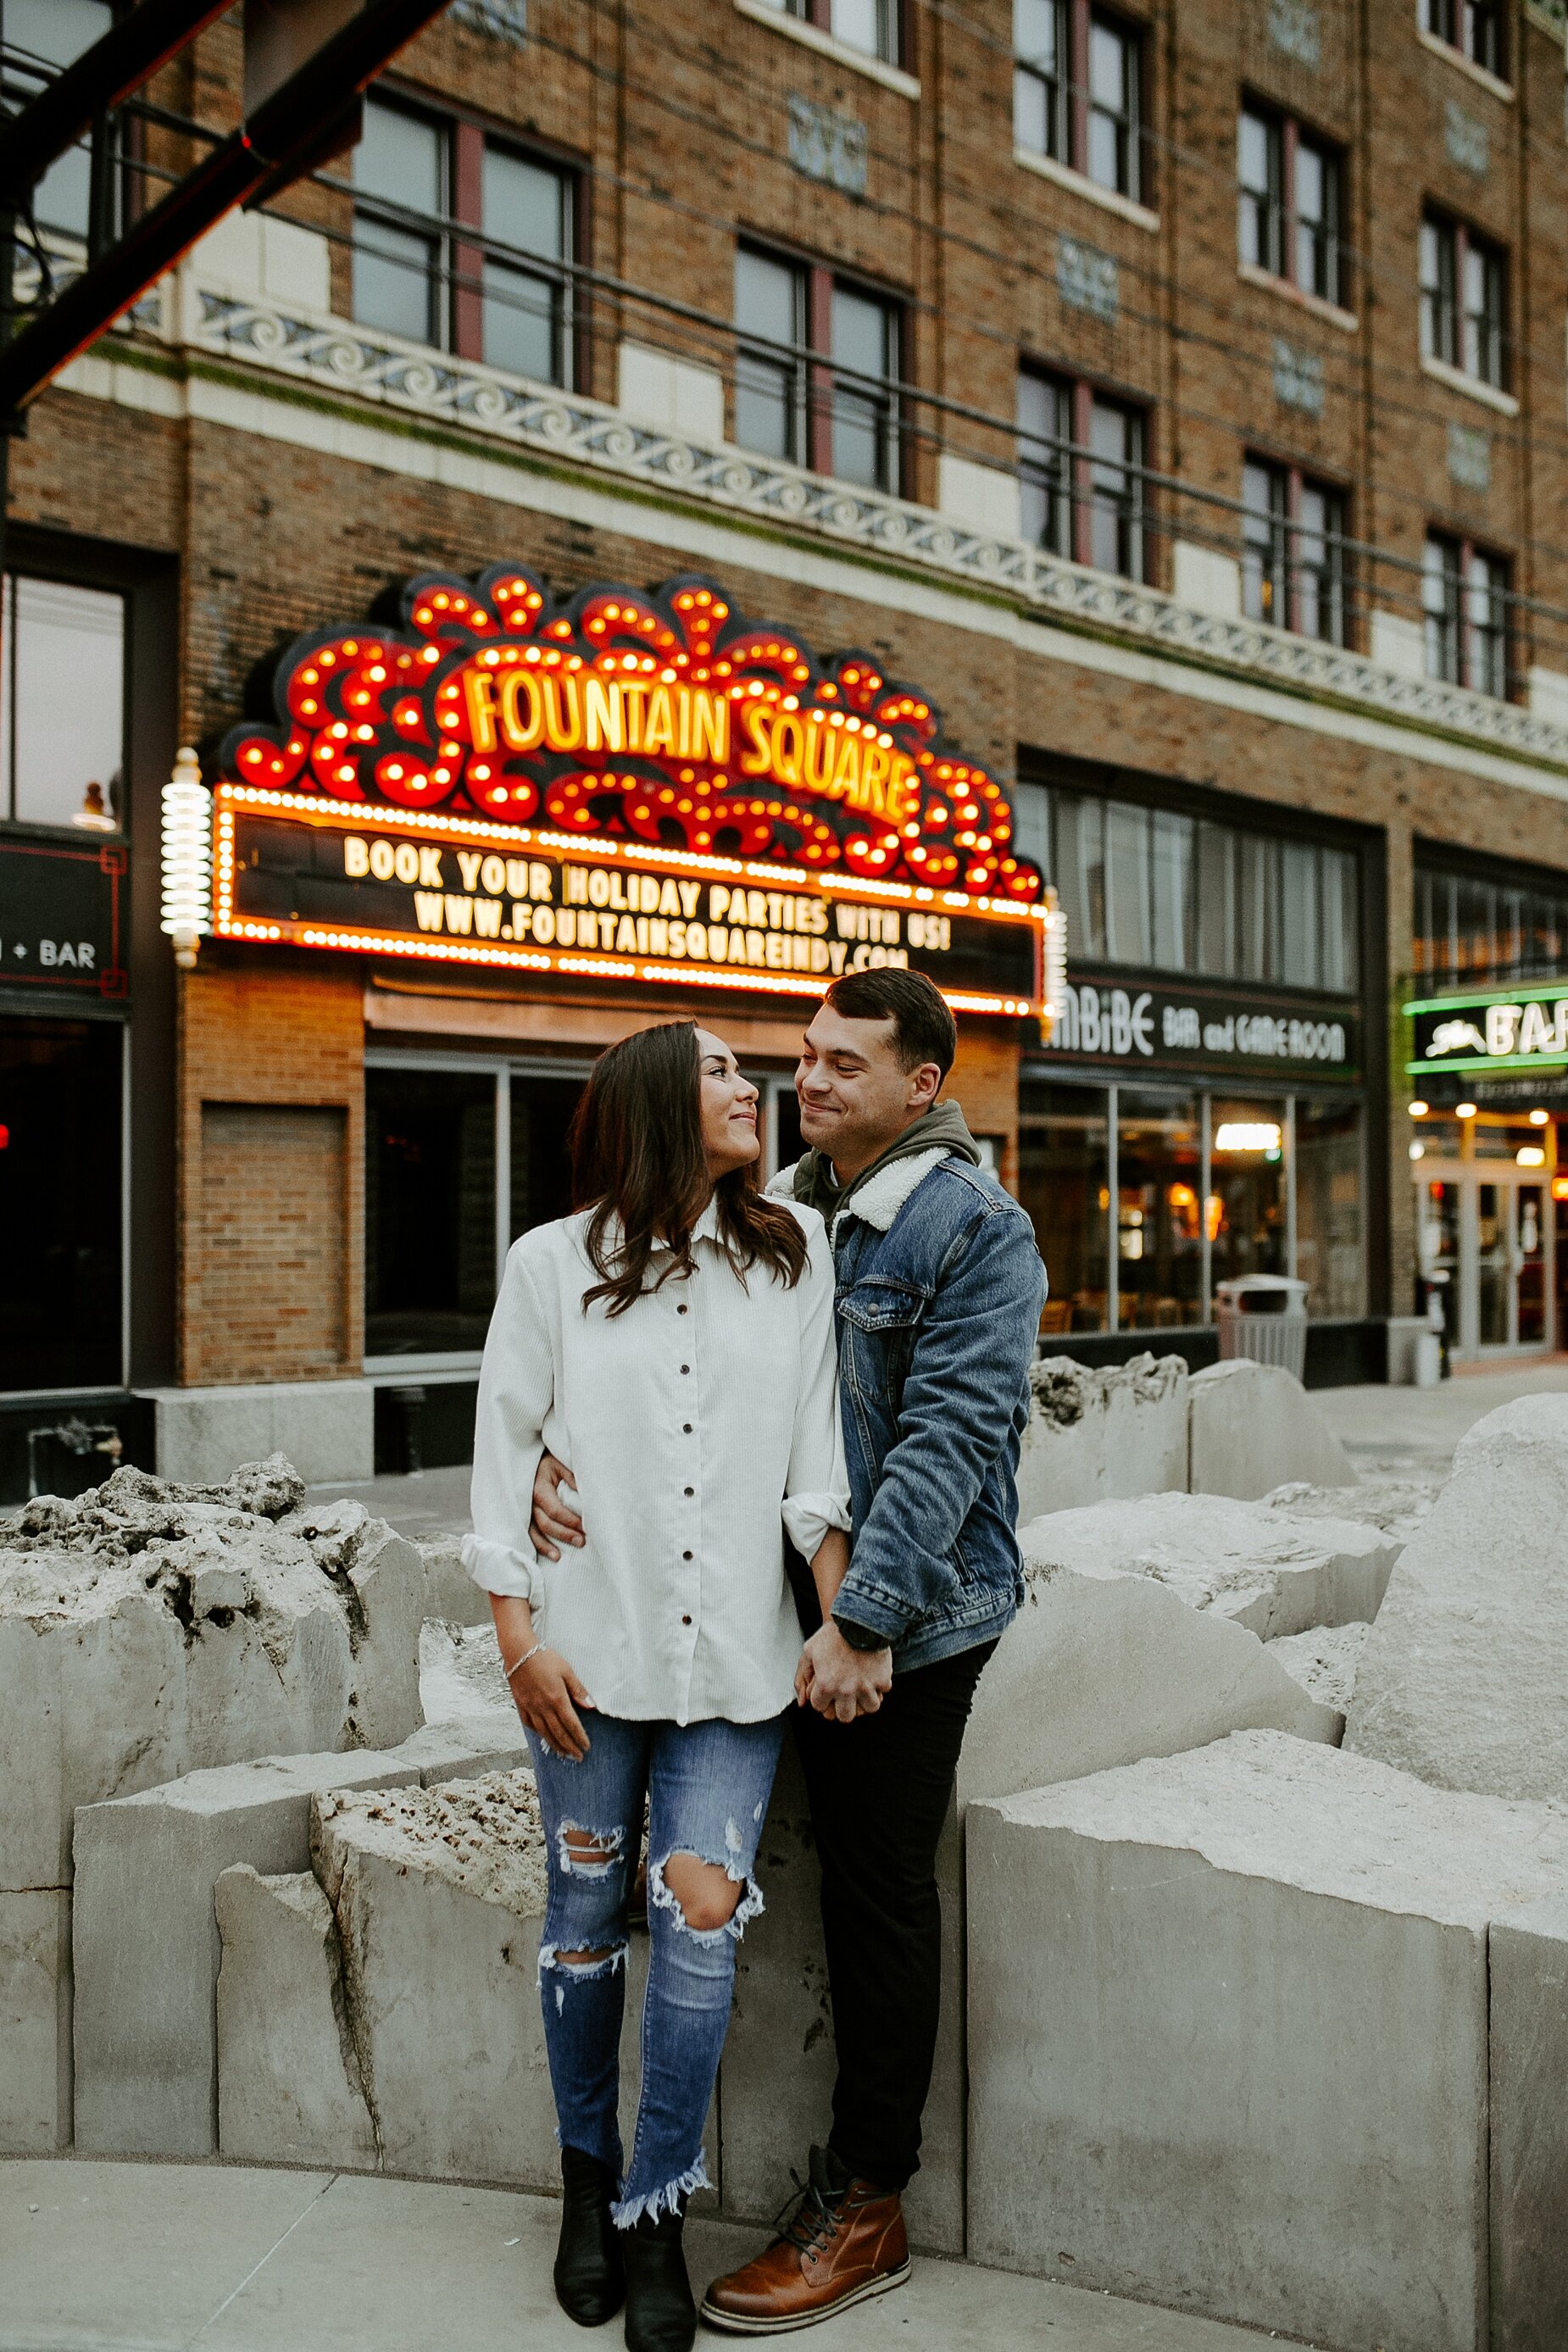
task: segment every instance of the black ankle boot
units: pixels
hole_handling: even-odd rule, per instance
[[[646,2217],[621,2234],[626,2282],[625,2340],[629,2352],[691,2352],[696,2334],[696,2312],[683,2251],[683,2215],[671,2212],[653,2221]]]
[[[622,2233],[616,2231],[609,2214],[617,2182],[608,2168],[579,2149],[562,2147],[563,2213],[553,2278],[556,2298],[570,2318],[583,2326],[597,2326],[609,2320],[621,2306],[626,2292],[622,2256]]]

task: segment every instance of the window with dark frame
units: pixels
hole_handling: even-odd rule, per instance
[[[126,608],[122,593],[27,574],[6,574],[0,585],[0,821],[74,828],[89,834],[114,831],[124,820],[122,781],[125,718]]]
[[[1427,533],[1423,561],[1422,593],[1426,673],[1429,677],[1504,700],[1509,698],[1509,567],[1506,561],[1462,539],[1436,531]]]
[[[1132,202],[1146,203],[1142,36],[1137,26],[1086,0],[1014,0],[1015,89],[1014,115],[1015,143],[1020,150],[1046,156]]]
[[[1344,276],[1342,247],[1342,163],[1339,152],[1304,130],[1297,121],[1247,100],[1239,115],[1237,145],[1238,249],[1241,261],[1335,305],[1342,304]]]
[[[1428,210],[1422,219],[1419,245],[1421,353],[1501,391],[1507,387],[1506,261],[1501,250],[1451,216]]]
[[[1457,50],[1469,61],[1502,79],[1505,71],[1502,0],[1422,0],[1422,24],[1428,34]]]
[[[108,0],[5,0],[4,19],[5,58],[0,101],[7,111],[18,111],[52,80],[54,72],[69,65],[111,28],[116,11]],[[83,135],[49,166],[32,192],[30,209],[39,231],[75,239],[88,239],[91,202],[90,138]]]
[[[894,66],[901,63],[901,0],[765,0],[780,13],[813,26],[844,45]]]
[[[353,314],[360,322],[541,382],[569,384],[574,375],[572,261],[574,243],[575,175],[556,165],[488,137],[479,124],[425,111],[378,94],[366,100],[364,135],[354,154],[355,209]]]
[[[738,445],[869,488],[897,491],[900,474],[900,315],[898,305],[826,268],[742,245],[736,252],[734,436]]]
[[[1021,370],[1016,390],[1017,459],[1025,537],[1058,554],[1116,576],[1143,580],[1146,562],[1145,415],[1134,405],[1110,397],[1090,385],[1031,369]]]
[[[1299,467],[1249,457],[1243,466],[1243,608],[1247,617],[1339,646],[1346,643],[1345,499],[1340,490],[1304,476]]]

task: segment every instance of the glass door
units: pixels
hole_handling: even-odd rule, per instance
[[[1418,1270],[1425,1280],[1440,1289],[1450,1345],[1460,1357],[1546,1350],[1553,1342],[1552,1288],[1555,1236],[1550,1229],[1547,1182],[1497,1165],[1436,1167],[1428,1160],[1421,1163],[1416,1178],[1415,1223]]]

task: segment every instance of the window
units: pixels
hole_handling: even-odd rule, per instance
[[[374,96],[366,100],[364,135],[355,153],[356,217],[353,286],[354,316],[364,324],[542,382],[566,383],[572,376],[572,267],[574,186],[570,173],[488,140],[474,123],[426,115]]]
[[[1064,1086],[1035,1079],[1021,1083],[1018,1152],[1018,1197],[1033,1223],[1049,1273],[1050,1294],[1043,1328],[1048,1333],[1102,1331],[1109,1328],[1108,1238],[1110,1198],[1108,1104],[1104,1087]]]
[[[1473,864],[1460,867],[1441,863],[1417,850],[1413,921],[1415,972],[1424,984],[1440,988],[1500,985],[1560,975],[1568,958],[1568,886],[1545,879],[1497,879],[1477,871]]]
[[[1358,987],[1359,889],[1355,858],[1345,850],[1065,787],[1022,782],[1015,789],[1016,836],[1055,885],[1067,915],[1072,957],[1092,966],[1117,965],[1352,994]]]
[[[1142,579],[1145,561],[1144,418],[1142,411],[1102,395],[1091,387],[1025,370],[1017,385],[1018,458],[1025,534],[1057,553],[1118,576]]]
[[[1342,272],[1341,238],[1342,165],[1338,154],[1291,121],[1248,103],[1239,117],[1237,152],[1239,256],[1242,261],[1334,304],[1342,302]]]
[[[1501,252],[1456,220],[1428,212],[1420,229],[1421,353],[1501,390],[1506,383],[1505,262]]]
[[[1424,27],[1430,35],[1459,51],[1470,61],[1501,79],[1504,68],[1501,0],[1422,0]]]
[[[114,11],[109,0],[5,0],[4,36],[6,52],[4,93],[9,109],[17,110],[40,90],[55,70],[71,63],[111,28]],[[38,228],[77,238],[88,236],[90,188],[89,144],[85,138],[77,142],[49,167],[33,192],[33,213]]]
[[[1340,492],[1307,478],[1296,468],[1249,457],[1243,467],[1243,605],[1247,617],[1339,645],[1345,643],[1346,613],[1343,496]]]
[[[895,489],[900,468],[898,401],[900,321],[898,307],[819,267],[742,247],[736,255],[735,305],[737,333],[734,433],[739,446],[795,462],[867,488]]]
[[[1015,89],[1015,142],[1019,149],[1051,158],[1107,189],[1138,202],[1144,201],[1142,70],[1142,40],[1137,29],[1084,0],[1014,0]]]
[[[563,384],[568,377],[568,280],[564,267],[572,247],[571,184],[563,173],[487,142],[482,163],[482,215],[486,248],[483,263],[483,355],[488,363],[540,381]],[[519,268],[512,255],[530,255],[553,266],[548,272]]]
[[[1423,565],[1422,592],[1427,676],[1505,699],[1509,692],[1508,638],[1508,564],[1468,542],[1435,532],[1427,535]]]
[[[120,1023],[52,1020],[6,1020],[0,1027],[0,1131],[7,1139],[0,1156],[0,1230],[18,1239],[0,1258],[0,1391],[114,1387],[122,1381],[121,1218],[123,1032]]]
[[[375,99],[365,100],[363,136],[353,155],[357,193],[353,284],[354,317],[362,323],[413,341],[444,347],[448,340],[447,240],[440,226],[448,212],[449,131],[447,126]]]
[[[124,601],[119,594],[24,575],[5,577],[0,633],[0,817],[21,823],[106,830],[121,818],[124,720]]]
[[[892,65],[900,63],[900,0],[766,0],[781,13],[810,24],[847,46]]]

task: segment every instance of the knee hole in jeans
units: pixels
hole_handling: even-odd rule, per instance
[[[601,1832],[574,1822],[563,1822],[557,1829],[557,1859],[563,1875],[577,1875],[587,1878],[605,1878],[622,1860],[626,1831],[620,1824]]]
[[[675,1915],[677,1925],[699,1935],[713,1935],[730,1927],[747,1892],[748,1881],[731,1876],[724,1864],[709,1862],[690,1852],[676,1851],[666,1857],[658,1873],[658,1884]]]

